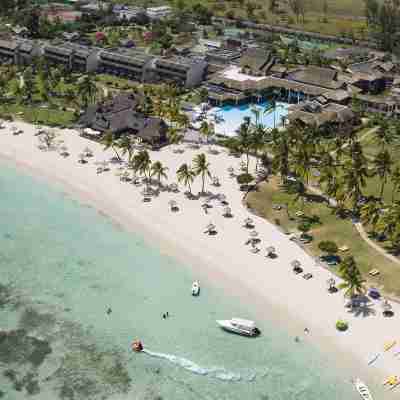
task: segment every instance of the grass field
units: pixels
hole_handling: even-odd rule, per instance
[[[32,123],[38,122],[38,123],[51,126],[70,126],[76,119],[73,112],[69,111],[63,111],[59,109],[49,108],[39,108],[36,106],[28,106],[13,104],[0,104],[0,115],[11,115],[19,119]]]
[[[318,216],[321,224],[314,224],[310,233],[315,238],[305,249],[313,255],[322,255],[318,247],[318,243],[323,240],[334,240],[339,247],[345,245],[351,249],[347,252],[338,255],[343,256],[349,254],[354,256],[364,276],[371,285],[384,288],[385,292],[400,297],[400,270],[399,266],[391,262],[371,248],[362,240],[349,219],[340,219],[333,215],[331,210],[323,201],[306,202],[303,211],[306,216]],[[276,224],[278,222],[283,231],[292,231],[296,229],[301,219],[294,216],[301,208],[301,204],[294,204],[294,195],[287,193],[281,186],[278,178],[272,177],[268,183],[261,184],[256,192],[251,192],[247,198],[247,204],[259,215]],[[284,207],[279,212],[272,209],[272,204],[289,205],[289,217]],[[368,275],[368,271],[375,267],[381,271],[379,278],[373,278]],[[333,273],[338,267],[332,267]]]

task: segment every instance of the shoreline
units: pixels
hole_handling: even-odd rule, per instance
[[[210,210],[211,216],[205,216],[198,201],[187,200],[181,193],[174,195],[163,193],[149,204],[142,203],[140,193],[141,189],[127,183],[121,183],[112,171],[97,176],[92,159],[85,165],[78,165],[76,155],[87,145],[93,149],[96,158],[102,160],[106,158],[101,146],[80,137],[75,133],[64,133],[63,137],[71,152],[70,158],[64,159],[55,152],[42,152],[35,146],[37,138],[33,136],[33,126],[16,122],[26,131],[22,136],[14,137],[4,130],[0,132],[0,157],[24,172],[62,190],[81,204],[90,206],[128,232],[139,232],[146,242],[159,250],[161,254],[172,257],[199,275],[200,279],[225,292],[240,299],[246,306],[253,307],[255,315],[263,319],[267,307],[269,320],[292,332],[301,332],[306,325],[312,333],[308,336],[323,353],[326,348],[329,360],[337,349],[341,351],[340,358],[352,370],[358,369],[365,378],[376,380],[376,374],[381,378],[397,373],[394,357],[369,369],[365,360],[373,350],[381,350],[385,341],[394,339],[399,326],[397,316],[400,311],[394,304],[395,317],[390,320],[375,316],[365,318],[349,316],[350,330],[343,334],[337,332],[334,326],[335,321],[347,313],[343,306],[343,299],[333,298],[327,292],[325,282],[329,272],[316,268],[312,259],[267,221],[251,214],[241,203],[242,195],[233,181],[232,187],[237,192],[235,199],[232,191],[225,190],[234,215],[233,219],[222,219],[216,205]],[[275,260],[266,260],[264,256],[251,254],[243,244],[248,233],[240,226],[245,215],[253,218],[261,238],[272,241],[280,256]],[[169,165],[178,158],[191,159],[193,155],[203,151],[186,150],[184,155],[175,155],[167,148],[157,152],[150,152],[153,159],[163,158],[164,165]],[[222,154],[215,156],[208,156],[212,169],[219,177],[226,172],[225,164],[236,164],[240,161]],[[299,258],[306,270],[312,270],[315,276],[310,282],[293,275],[288,260]],[[211,218],[219,230],[216,237],[202,235],[204,226]],[[180,197],[178,203],[183,209],[175,215],[169,211],[167,200]],[[217,190],[221,193],[230,182],[221,178],[222,187]],[[216,166],[217,159],[224,159],[224,164]],[[174,168],[170,167],[169,175],[173,174]],[[243,238],[236,238],[243,233]]]

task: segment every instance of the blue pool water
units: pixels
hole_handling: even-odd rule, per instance
[[[267,308],[264,320],[258,321],[263,334],[254,340],[227,334],[216,327],[215,320],[235,316],[252,317],[251,309],[237,298],[224,295],[204,281],[200,298],[193,298],[190,294],[193,270],[160,253],[155,245],[147,243],[139,233],[126,233],[91,207],[83,206],[58,189],[53,188],[8,166],[0,164],[0,329],[18,329],[9,340],[0,339],[0,399],[9,400],[206,400],[357,400],[358,396],[347,380],[350,374],[345,363],[334,363],[308,340],[296,344],[284,327],[269,321]],[[129,343],[135,338],[142,338],[147,351],[142,354],[132,354]],[[161,317],[166,310],[171,314],[166,320]]]
[[[245,117],[250,117],[253,122],[255,122],[255,115],[252,110],[260,110],[260,122],[267,128],[273,128],[282,125],[282,117],[286,117],[288,113],[289,104],[281,102],[277,102],[276,110],[264,115],[264,111],[268,103],[267,101],[256,104],[249,104],[234,106],[228,105],[226,106],[214,108],[209,112],[217,116],[215,123],[215,129],[216,133],[228,136],[234,136],[241,123],[242,123]]]

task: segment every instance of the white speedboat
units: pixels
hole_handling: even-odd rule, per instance
[[[217,324],[223,329],[230,332],[235,333],[246,336],[252,336],[250,337],[258,336],[261,332],[256,326],[254,321],[247,320],[238,318],[233,318],[230,320],[216,320]]]
[[[198,281],[194,281],[192,285],[192,290],[191,288],[192,294],[192,296],[198,296],[200,293],[200,286]]]
[[[368,388],[364,382],[362,382],[358,377],[354,382],[355,387],[362,399],[367,400],[373,400],[373,398]]]

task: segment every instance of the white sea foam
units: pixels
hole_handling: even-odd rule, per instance
[[[249,381],[254,381],[256,378],[256,371],[247,371],[244,373],[240,373],[229,371],[222,367],[203,367],[188,359],[169,354],[154,352],[146,349],[142,351],[148,355],[153,357],[166,360],[191,372],[196,374],[205,376],[205,375],[224,381],[236,382],[244,380]]]

